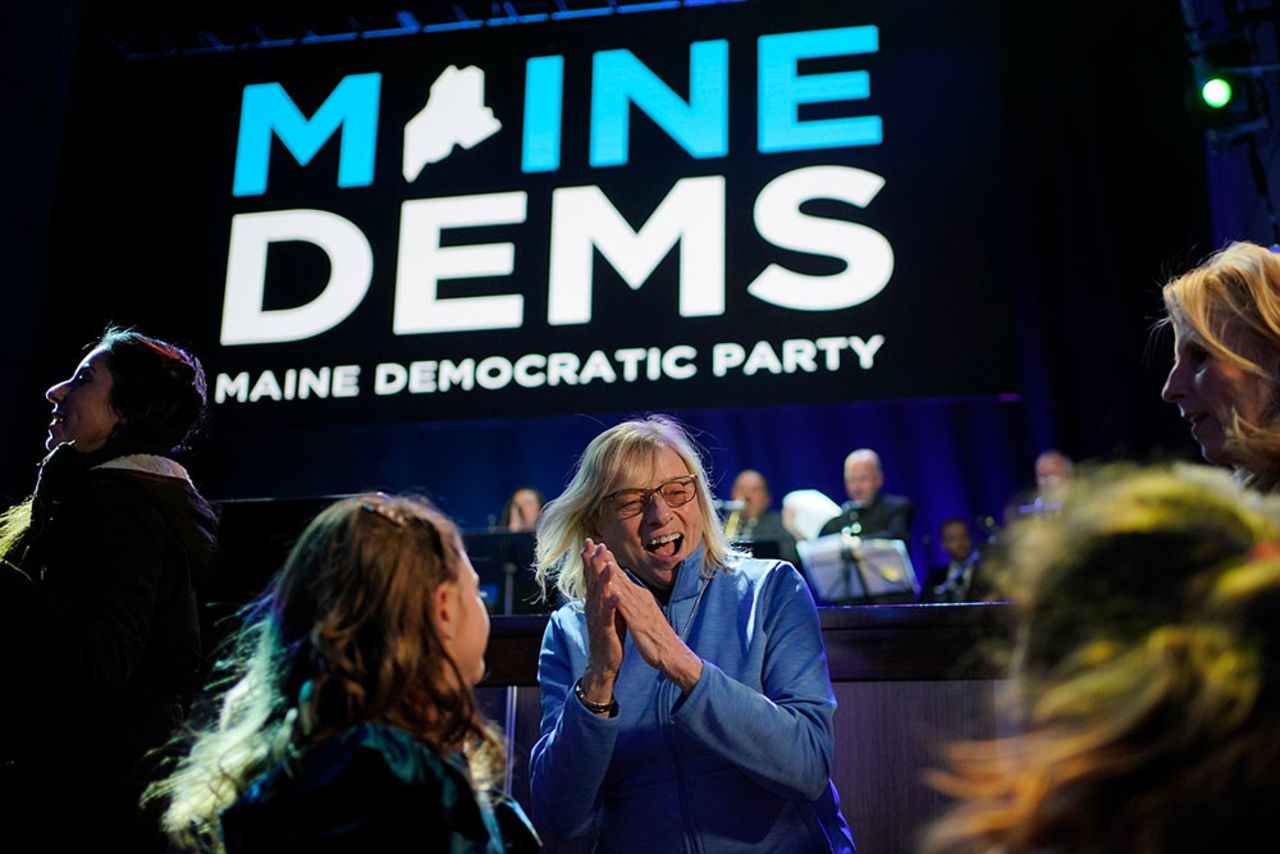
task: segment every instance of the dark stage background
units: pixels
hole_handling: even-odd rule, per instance
[[[524,4],[459,4],[483,25],[414,36],[128,59],[119,38],[132,33],[135,53],[163,43],[150,37],[300,20],[291,10],[194,3],[179,10],[136,4],[55,3],[7,8],[4,35],[12,95],[2,242],[7,268],[2,350],[0,493],[16,499],[30,489],[48,415],[41,391],[65,376],[108,320],[192,345],[214,378],[308,365],[362,364],[362,394],[348,399],[219,404],[189,462],[210,498],[321,495],[371,488],[425,491],[467,527],[485,527],[512,489],[527,484],[556,495],[580,449],[604,426],[639,411],[672,411],[699,431],[724,495],[738,468],[761,468],[776,495],[811,486],[842,500],[841,459],[865,445],[882,453],[887,490],[917,499],[916,560],[934,562],[922,540],[945,516],[999,516],[1012,493],[1029,485],[1034,454],[1054,445],[1081,459],[1195,457],[1176,412],[1158,400],[1169,345],[1148,342],[1161,282],[1232,236],[1211,228],[1205,143],[1187,104],[1191,78],[1177,3],[846,3],[753,1],[652,9],[564,20],[485,22]],[[677,310],[678,252],[668,254],[641,290],[631,290],[597,254],[592,322],[559,327],[546,321],[550,199],[558,188],[596,184],[636,228],[680,178],[724,176],[726,305],[720,315],[682,317]],[[231,217],[293,208],[325,209],[351,220],[367,235],[375,262],[368,294],[347,320],[305,341],[244,345],[220,343]],[[375,363],[562,352],[691,345],[703,359],[716,343],[884,334],[875,368],[714,380],[705,361],[694,379],[376,397],[368,391]],[[785,172],[821,164],[867,170],[885,177],[885,189],[864,209],[830,201],[808,201],[805,213],[876,229],[894,248],[894,270],[882,292],[860,304],[823,313],[782,309],[746,295],[746,286],[770,262],[813,276],[835,276],[843,265],[829,257],[776,249],[758,233],[750,212],[759,189]],[[521,293],[525,303],[520,328],[393,336],[401,203],[422,198],[521,191],[528,195],[524,223],[462,230],[444,245],[511,242],[514,273],[441,284],[441,298]],[[588,69],[592,51],[629,47],[679,93],[687,93],[689,43],[723,38],[729,45],[728,157],[693,158],[633,110],[631,161],[620,167],[586,165]],[[880,49],[864,56],[806,61],[802,74],[870,70],[871,97],[803,108],[801,120],[879,114],[883,118],[881,145],[757,154],[755,57],[758,35],[869,24],[879,27]],[[331,140],[304,169],[275,141],[266,194],[237,197],[231,194],[241,93],[245,85],[278,81],[309,115],[345,74],[382,74],[376,175],[367,187],[335,188],[339,152]],[[399,133],[446,64],[486,68],[486,102],[503,121],[503,132],[404,181]],[[525,59],[553,54],[566,56],[563,164],[551,173],[521,173],[519,148]],[[268,264],[268,309],[313,298],[325,279],[322,256],[287,247]],[[368,19],[406,5],[363,3],[355,15]]]

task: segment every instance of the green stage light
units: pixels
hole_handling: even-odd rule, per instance
[[[1223,108],[1231,102],[1233,95],[1231,84],[1226,80],[1220,77],[1212,77],[1201,86],[1201,97],[1208,106],[1215,109]]]

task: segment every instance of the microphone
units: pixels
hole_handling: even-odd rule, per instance
[[[843,530],[846,535],[851,535],[856,536],[861,535],[863,527],[860,518],[860,511],[866,507],[865,502],[850,500],[843,505],[843,509],[849,518],[849,523],[845,526]]]

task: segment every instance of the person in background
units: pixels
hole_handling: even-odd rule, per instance
[[[820,532],[820,536],[847,531],[851,534],[865,538],[887,538],[908,541],[910,537],[914,506],[910,498],[882,493],[884,478],[878,453],[869,449],[858,449],[849,454],[844,463],[844,479],[849,500],[842,505],[842,513],[824,524]]]
[[[308,525],[263,598],[249,610],[211,726],[196,732],[186,755],[169,777],[151,787],[147,798],[165,805],[163,825],[176,848],[234,852],[314,851],[327,852],[499,852],[536,850],[537,842],[516,806],[496,795],[505,758],[500,736],[478,713],[473,687],[483,678],[490,620],[479,595],[478,582],[454,523],[424,501],[378,493],[344,499],[325,509]]]
[[[1035,482],[1034,489],[1021,491],[1011,499],[1004,509],[1005,524],[1009,525],[1022,516],[1054,514],[1060,510],[1063,497],[1067,492],[1075,475],[1075,466],[1071,458],[1057,449],[1049,449],[1038,454],[1034,462]]]
[[[217,560],[216,516],[173,455],[182,450],[202,419],[206,403],[205,375],[195,355],[132,330],[108,328],[69,377],[46,391],[52,410],[39,477],[32,498],[0,515],[0,656],[5,672],[5,701],[0,704],[0,811],[7,836],[34,847],[90,849],[108,843],[129,851],[163,850],[163,840],[138,809],[138,799],[153,769],[147,753],[163,746],[183,720],[198,683],[202,660],[196,589],[211,576]]]
[[[567,601],[547,623],[539,660],[542,713],[541,734],[530,759],[531,811],[540,829],[556,839],[578,839],[597,827],[596,852],[853,852],[853,841],[831,781],[835,707],[817,613],[806,583],[789,563],[751,559],[732,550],[724,539],[700,456],[683,427],[657,415],[609,428],[589,444],[565,493],[549,504],[538,532],[538,573],[545,586],[554,583]]]
[[[532,487],[521,487],[513,492],[504,506],[500,522],[500,529],[513,532],[534,532],[543,507],[546,502],[541,493]]]
[[[731,501],[741,502],[741,508],[733,511],[726,517],[724,527],[726,539],[735,544],[750,544],[756,542],[776,543],[777,556],[795,566],[799,566],[799,557],[796,548],[794,536],[784,527],[781,513],[771,510],[772,497],[766,480],[761,473],[753,469],[744,469],[734,480],[731,490]]]
[[[1272,492],[1280,485],[1280,321],[1280,256],[1254,243],[1237,242],[1216,253],[1198,267],[1166,284],[1162,292],[1167,315],[1161,323],[1174,330],[1174,361],[1162,392],[1163,399],[1177,406],[1207,462],[1232,467],[1245,482],[1259,491]]]
[[[1038,455],[1035,462],[1036,488],[1037,500],[1046,503],[1059,503],[1074,476],[1074,461],[1057,449],[1049,449]]]
[[[1280,788],[1280,502],[1244,490],[1223,473],[1186,465],[1170,469],[1105,471],[1075,484],[1058,516],[1028,517],[1011,528],[1005,591],[1014,607],[1016,644],[1011,677],[1015,735],[989,742],[954,746],[949,771],[934,775],[934,784],[960,801],[927,835],[926,854],[1066,852],[1179,852],[1259,850],[1274,833],[1273,810]]]
[[[922,587],[920,601],[930,603],[980,601],[987,593],[981,573],[979,552],[975,549],[970,526],[965,519],[956,517],[945,520],[940,527],[940,545],[949,558],[948,562],[930,570]]]

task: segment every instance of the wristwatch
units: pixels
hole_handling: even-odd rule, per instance
[[[613,696],[608,703],[597,703],[590,700],[587,696],[580,677],[575,683],[573,691],[577,699],[586,709],[594,714],[613,717],[618,713],[618,704]]]

